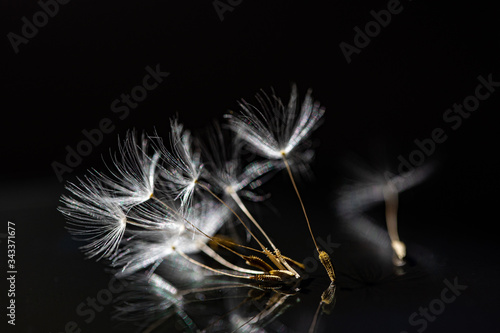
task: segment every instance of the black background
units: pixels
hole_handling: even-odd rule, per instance
[[[84,137],[81,130],[96,128],[102,118],[110,118],[115,127],[72,172],[63,174],[64,181],[83,175],[89,167],[103,168],[102,158],[117,147],[118,138],[131,129],[168,133],[169,119],[176,114],[189,129],[198,130],[237,106],[237,99],[251,99],[258,90],[273,88],[287,101],[291,83],[297,83],[301,97],[309,87],[326,108],[325,123],[316,131],[317,155],[313,168],[315,179],[300,184],[317,233],[342,244],[334,256],[340,273],[340,287],[336,308],[323,324],[326,331],[351,332],[416,332],[408,323],[408,316],[440,295],[443,279],[457,279],[469,288],[426,328],[426,332],[461,332],[495,330],[498,307],[497,221],[498,157],[498,90],[490,95],[455,131],[442,118],[446,110],[474,93],[480,75],[500,82],[498,12],[484,3],[401,1],[402,9],[348,64],[339,46],[341,42],[353,43],[356,25],[361,28],[373,19],[369,11],[386,9],[387,1],[348,1],[293,3],[285,1],[245,1],[224,13],[222,21],[211,2],[111,1],[70,1],[16,52],[7,38],[9,31],[20,35],[24,16],[30,21],[41,6],[34,1],[2,2],[2,15],[7,25],[3,31],[3,111],[0,207],[2,226],[9,221],[16,223],[16,294],[17,314],[15,332],[62,332],[67,321],[76,321],[83,332],[108,332],[116,325],[110,319],[110,305],[88,325],[75,312],[76,306],[107,286],[109,279],[102,264],[85,259],[65,229],[65,219],[56,211],[64,186],[53,171],[53,161],[64,163],[67,146],[75,148]],[[334,208],[335,195],[347,176],[342,162],[354,154],[369,165],[397,173],[398,156],[408,157],[416,148],[414,140],[428,138],[434,128],[444,128],[447,138],[425,162],[436,161],[440,165],[426,183],[401,195],[400,234],[417,262],[429,264],[423,279],[376,283],[370,278],[352,287],[352,262],[364,263],[358,247],[342,238]],[[266,188],[274,192],[267,215],[270,232],[292,256],[301,259],[314,252],[299,211],[291,211],[296,202],[286,177],[278,177]],[[147,66],[158,66],[171,74],[122,120],[111,110],[111,102],[141,83]],[[282,317],[299,331],[306,330],[319,294],[313,294]],[[320,278],[312,284],[321,292],[325,286]],[[3,310],[6,291],[1,291]]]

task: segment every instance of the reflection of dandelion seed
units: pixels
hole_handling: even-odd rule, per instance
[[[299,112],[296,86],[294,87],[286,109],[276,96],[257,95],[262,111],[243,101],[241,114],[229,115],[230,126],[237,135],[229,141],[236,146],[228,151],[221,128],[214,131],[208,142],[208,148],[203,149],[187,130],[175,118],[171,123],[170,148],[157,135],[137,141],[135,133],[129,133],[120,149],[120,157],[112,156],[111,177],[95,170],[78,185],[72,184],[66,186],[73,196],[63,196],[61,211],[68,219],[70,232],[88,242],[81,248],[91,257],[108,258],[118,276],[138,281],[137,286],[150,286],[161,302],[148,309],[153,312],[164,311],[167,315],[162,318],[175,314],[180,317],[187,317],[191,294],[198,294],[205,304],[208,299],[202,294],[211,290],[246,289],[251,295],[246,298],[255,299],[271,292],[264,307],[249,318],[235,312],[218,315],[221,321],[238,330],[271,321],[283,311],[289,297],[297,293],[304,267],[301,263],[283,255],[245,205],[243,199],[262,200],[252,192],[278,170],[286,169],[298,198],[319,257],[333,283],[336,275],[329,257],[316,243],[306,211],[291,170],[307,171],[312,154],[306,142],[325,111],[308,93]],[[244,245],[231,238],[222,237],[217,234],[232,219],[237,220],[258,246]],[[136,293],[131,296],[138,305],[122,306],[121,311],[132,312],[139,308],[144,309],[151,303]],[[239,154],[242,145],[259,154],[263,159],[245,162]],[[331,303],[334,293],[330,292],[321,300],[320,305]],[[210,242],[219,248],[215,251],[206,244]],[[212,321],[204,325],[211,327],[217,323]],[[258,234],[250,228],[251,224],[258,230]],[[241,281],[228,283],[226,279]],[[162,324],[156,321],[151,327]],[[243,306],[245,300],[236,307]]]

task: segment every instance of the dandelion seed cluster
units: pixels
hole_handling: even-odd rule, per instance
[[[155,306],[159,309],[175,309],[182,312],[182,292],[174,285],[179,279],[200,280],[207,276],[227,272],[233,276],[250,277],[254,275],[256,280],[281,280],[283,276],[298,276],[291,261],[283,259],[275,245],[268,240],[273,252],[266,252],[277,267],[276,273],[236,268],[208,247],[207,243],[214,240],[220,229],[237,218],[243,223],[238,214],[245,215],[265,234],[246,208],[242,199],[259,200],[264,198],[254,191],[274,174],[286,167],[305,172],[314,153],[306,142],[324,114],[324,108],[312,99],[311,91],[307,92],[303,102],[299,105],[297,88],[293,86],[289,102],[285,105],[274,93],[269,95],[263,92],[256,95],[256,106],[245,101],[240,102],[241,111],[227,114],[227,126],[214,125],[204,137],[192,135],[177,119],[171,119],[169,143],[165,143],[158,135],[138,135],[134,130],[128,133],[113,156],[106,172],[91,170],[85,177],[67,185],[68,195],[62,195],[60,211],[67,217],[69,232],[86,243],[81,248],[88,257],[106,260],[118,276],[140,280],[161,295],[162,301]],[[210,264],[196,261],[190,257],[202,251],[226,267],[219,270],[210,270]],[[245,160],[244,151],[251,151],[257,159]],[[175,269],[156,271],[162,263]],[[260,270],[267,270],[263,263]],[[253,234],[247,226],[247,233]]]

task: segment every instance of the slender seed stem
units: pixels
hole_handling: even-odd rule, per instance
[[[243,255],[233,250],[227,246],[218,242],[217,241],[217,240],[210,236],[205,233],[188,220],[178,212],[172,208],[164,202],[154,196],[151,196],[151,199],[155,200],[161,204],[166,208],[171,211],[175,214],[180,217],[198,232],[209,239],[215,242],[222,247],[243,259],[245,259]]]
[[[220,271],[204,264],[203,264],[188,256],[186,254],[179,250],[174,247],[171,248],[185,259],[192,263],[201,267],[219,274],[224,275],[231,277],[249,279],[252,277],[250,276],[240,275],[228,273],[229,272]]]
[[[202,242],[201,246],[201,250],[206,254],[221,264],[235,271],[241,272],[242,273],[259,275],[257,274],[263,274],[266,272],[247,269],[237,266],[229,262],[222,257],[214,251],[208,246]]]
[[[232,199],[236,202],[239,207],[252,222],[259,230],[266,239],[273,249],[273,250],[277,250],[276,246],[274,245],[268,236],[248,210],[236,192],[231,188],[226,191],[230,194],[230,195]]]
[[[237,247],[243,248],[252,251],[257,252],[261,254],[265,254],[266,253],[262,250],[257,249],[243,245],[233,242],[234,241],[223,240],[223,242],[232,246]],[[217,236],[215,236],[210,239],[215,242],[219,245],[222,245]]]
[[[384,195],[386,211],[386,222],[388,231],[391,241],[399,241],[399,238],[397,226],[398,199],[398,194],[392,183],[388,183],[386,188],[384,188]]]
[[[220,202],[233,213],[233,214],[245,228],[261,247],[265,251],[265,247],[251,231],[246,225],[238,214],[226,203],[218,196],[205,185],[200,183],[197,180],[196,183],[210,194]]]
[[[305,217],[309,231],[315,246],[318,253],[320,253],[320,250],[318,246],[314,237],[308,217],[306,210],[295,182],[291,169],[288,162],[286,158],[286,153],[282,151],[282,158],[285,164],[288,173],[295,191],[298,198],[303,211],[303,213]]]
[[[383,192],[385,201],[386,215],[386,221],[388,233],[391,241],[391,245],[395,254],[397,258],[394,262],[398,267],[404,263],[403,259],[406,255],[406,248],[404,243],[400,241],[398,230],[398,222],[397,218],[398,208],[398,192],[393,182],[389,181],[385,187],[384,186]]]
[[[297,187],[290,167],[288,162],[286,158],[286,153],[282,151],[282,158],[285,164],[288,173],[302,208],[308,227],[311,236],[319,256],[318,257],[325,269],[328,275],[332,282],[334,282],[336,278],[334,269],[329,256],[325,251],[320,250],[314,237],[309,220],[307,215],[306,210]]]
[[[288,263],[283,257],[280,252],[277,248],[272,242],[268,236],[255,219],[248,210],[235,191],[231,188],[227,191],[240,208],[261,232],[271,246],[275,252],[275,254],[286,269],[293,273],[298,279],[300,276]]]
[[[275,257],[258,239],[251,231],[246,225],[238,214],[226,203],[205,185],[200,183],[196,181],[197,184],[213,196],[220,202],[230,210],[250,234],[257,242],[259,244],[266,255],[280,270],[285,270],[285,267],[281,264],[280,260]]]

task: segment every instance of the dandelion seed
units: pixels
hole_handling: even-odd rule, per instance
[[[157,166],[159,155],[156,151],[151,158],[147,155],[148,146],[146,139],[142,137],[141,146],[137,143],[135,133],[130,131],[126,137],[125,142],[119,147],[120,155],[112,155],[112,167],[109,167],[111,177],[94,170],[84,180],[79,180],[80,185],[70,184],[66,187],[73,195],[73,197],[63,196],[62,201],[66,206],[59,209],[68,218],[70,226],[69,231],[89,243],[81,248],[91,257],[99,256],[99,259],[110,257],[115,254],[126,229],[126,224],[135,222],[127,221],[127,210],[150,199],[154,192]],[[146,224],[135,224],[145,228],[159,226],[154,223],[150,225]]]
[[[260,109],[244,101],[240,103],[242,109],[241,113],[227,115],[231,128],[240,138],[246,142],[254,152],[268,159],[281,159],[284,154],[290,158],[294,152],[294,159],[300,158],[300,147],[318,125],[320,120],[324,113],[324,108],[322,108],[318,102],[314,102],[311,96],[311,90],[308,91],[299,113],[297,111],[298,106],[297,89],[294,84],[288,105],[285,107],[279,98],[274,95],[270,97],[265,94],[256,96],[260,105]]]
[[[261,106],[262,111],[245,102],[239,104],[242,108],[241,114],[228,116],[231,127],[238,136],[247,143],[254,152],[268,159],[281,159],[285,166],[301,206],[310,234],[319,256],[320,261],[324,266],[332,282],[335,280],[335,274],[329,257],[326,252],[319,249],[312,231],[308,216],[303,202],[297,187],[292,173],[290,161],[299,164],[300,160],[299,148],[317,126],[320,119],[324,115],[324,110],[318,102],[313,102],[311,95],[311,90],[309,90],[301,107],[300,112],[297,117],[298,102],[296,86],[294,84],[288,106],[285,108],[280,99],[275,96],[271,98],[265,94],[256,96]]]
[[[201,244],[205,244],[210,239],[204,235],[213,236],[225,222],[229,215],[226,208],[215,202],[206,200],[190,208],[187,212],[175,209],[172,203],[168,204],[153,200],[134,208],[130,213],[130,218],[142,224],[162,226],[154,230],[134,230],[130,232],[133,236],[116,257],[113,262],[114,267],[122,267],[119,276],[125,276],[165,260],[175,253],[173,247],[186,254],[200,252]],[[195,228],[202,230],[206,235],[200,234]]]
[[[229,194],[235,192],[244,197],[256,201],[262,200],[262,196],[255,195],[251,192],[267,181],[262,177],[270,173],[274,174],[277,170],[281,169],[281,164],[271,161],[254,161],[243,167],[240,155],[243,142],[236,137],[226,138],[219,125],[216,123],[209,130],[207,136],[206,143],[202,141],[200,144],[202,146],[208,172],[207,178],[210,183],[218,187],[219,191]]]
[[[406,245],[400,240],[398,230],[398,219],[399,193],[400,193],[424,181],[430,174],[435,166],[431,164],[427,164],[409,172],[398,175],[394,175],[387,172],[383,174],[369,169],[365,166],[356,168],[359,181],[349,185],[344,186],[340,191],[340,195],[337,201],[337,211],[342,216],[350,218],[355,218],[371,207],[378,203],[384,202],[386,219],[387,233],[390,239],[393,252],[393,262],[395,266],[403,266],[405,263],[404,259],[406,256]],[[371,232],[369,237],[375,237],[377,233]]]
[[[161,151],[163,159],[167,165],[160,174],[161,179],[166,191],[177,200],[180,199],[182,209],[189,207],[196,184],[201,175],[203,168],[200,157],[200,152],[193,149],[193,145],[190,131],[184,129],[183,125],[178,122],[176,118],[171,121],[171,142],[172,152],[169,151],[158,136],[154,137],[159,150]]]
[[[69,225],[68,229],[74,236],[81,236],[81,240],[90,242],[80,248],[91,258],[96,256],[99,259],[111,256],[116,252],[125,231],[126,225],[126,215],[119,204],[110,199],[100,186],[94,181],[88,179],[87,183],[82,182],[80,187],[70,183],[67,188],[77,199],[72,198],[68,196],[63,196],[60,200],[67,206],[58,208],[67,218]]]
[[[148,200],[153,195],[155,187],[155,181],[157,174],[157,166],[160,155],[156,150],[151,158],[147,155],[148,148],[147,139],[143,136],[141,140],[141,146],[137,143],[134,131],[127,133],[125,142],[119,146],[120,157],[112,155],[112,167],[109,168],[112,178],[104,174],[94,170],[95,179],[99,179],[103,187],[107,189],[110,200],[123,206],[130,207],[141,203]]]

